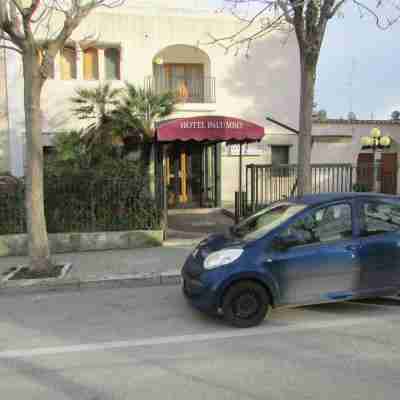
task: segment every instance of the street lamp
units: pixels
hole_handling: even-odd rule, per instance
[[[361,138],[362,150],[372,150],[373,158],[373,191],[376,192],[377,190],[378,165],[376,157],[377,152],[389,148],[391,145],[392,139],[388,136],[382,136],[379,128],[373,128],[371,131],[369,136],[364,136]]]

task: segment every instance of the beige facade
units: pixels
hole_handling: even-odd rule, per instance
[[[358,155],[362,151],[361,138],[370,135],[372,128],[379,128],[381,132],[382,136],[390,136],[392,139],[392,144],[390,148],[383,151],[387,153],[398,153],[400,149],[400,121],[382,120],[356,120],[352,121],[339,119],[337,120],[330,120],[318,122],[314,122],[313,126],[314,146],[312,152],[312,163],[349,163],[353,165],[357,164]]]
[[[157,69],[160,64],[200,65],[204,87],[200,101],[195,98],[178,105],[175,117],[183,117],[206,115],[220,115],[240,118],[254,122],[265,127],[265,142],[258,150],[245,158],[244,163],[269,163],[271,158],[271,145],[288,145],[291,163],[296,159],[295,143],[296,138],[284,130],[265,121],[265,115],[269,113],[279,120],[296,128],[298,119],[299,99],[299,76],[297,44],[295,38],[275,34],[254,43],[249,59],[242,52],[237,55],[232,52],[228,54],[218,46],[206,44],[210,41],[209,33],[220,38],[238,30],[238,20],[232,17],[201,8],[201,1],[157,1],[143,2],[131,0],[123,7],[115,9],[100,9],[88,17],[74,34],[70,44],[76,56],[76,70],[72,71],[73,79],[65,79],[66,62],[60,55],[55,59],[54,79],[48,80],[44,88],[42,99],[44,146],[50,145],[56,132],[79,127],[80,123],[73,117],[69,100],[77,87],[94,87],[107,81],[106,48],[116,48],[120,51],[119,80],[113,80],[113,85],[121,85],[125,81],[142,85],[156,82]],[[10,168],[15,175],[23,175],[24,141],[23,88],[21,63],[18,56],[10,53],[8,66],[10,90],[14,94],[9,98],[11,150]],[[222,199],[228,201],[232,200],[233,191],[237,186],[237,156],[223,150],[222,163]],[[99,77],[92,80],[85,79],[85,49],[89,46],[95,46],[99,49],[95,61]],[[81,41],[89,35],[94,39],[91,43]]]

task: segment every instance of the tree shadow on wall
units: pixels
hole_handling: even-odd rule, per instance
[[[268,36],[264,39],[257,41],[252,44],[250,55],[248,59],[243,55],[239,55],[227,74],[228,78],[221,82],[222,87],[234,98],[246,98],[250,100],[251,106],[240,112],[244,118],[266,126],[265,115],[270,113],[275,118],[296,128],[298,124],[300,79],[298,44],[293,34],[289,36],[275,33]]]

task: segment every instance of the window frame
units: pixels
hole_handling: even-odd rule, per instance
[[[289,251],[296,249],[302,249],[310,247],[317,247],[333,245],[339,244],[339,243],[355,239],[358,233],[356,228],[355,221],[356,210],[355,206],[354,201],[350,200],[343,200],[320,205],[308,208],[298,215],[297,215],[280,229],[274,237],[274,238],[278,239],[282,237],[282,235],[290,226],[294,224],[299,220],[305,218],[306,216],[314,214],[320,210],[339,205],[348,205],[350,208],[351,224],[351,228],[352,232],[351,237],[347,238],[343,238],[335,240],[302,244],[292,246],[286,250]]]
[[[364,213],[364,206],[369,203],[372,203],[391,206],[396,206],[400,207],[400,202],[394,201],[387,199],[378,199],[371,197],[370,198],[360,199],[357,200],[357,220],[358,224],[357,229],[357,236],[361,239],[368,239],[372,238],[383,237],[386,235],[396,234],[400,234],[400,228],[397,230],[381,232],[368,235],[362,235],[362,220]]]
[[[287,168],[283,168],[282,170],[282,166],[286,166],[290,165],[290,147],[292,146],[285,144],[282,145],[278,144],[272,144],[270,145],[271,153],[271,160],[272,176],[275,177],[280,177],[278,176],[287,177],[289,174],[289,169]],[[275,164],[273,158],[274,149],[278,149],[277,148],[281,149],[285,149],[287,153],[287,163],[283,164],[284,163]]]
[[[122,61],[122,50],[120,46],[113,46],[109,45],[111,46],[106,46],[102,47],[104,55],[104,69],[103,74],[104,80],[111,81],[121,81],[122,77],[121,71],[122,71],[121,65]],[[107,77],[107,51],[111,51],[116,51],[118,55],[117,78],[111,78]]]

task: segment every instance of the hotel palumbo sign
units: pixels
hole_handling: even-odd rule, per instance
[[[187,141],[191,140],[200,141],[231,142],[251,142],[261,140],[264,135],[264,128],[251,122],[232,117],[212,116],[206,116],[202,117],[198,117],[178,119],[162,123],[157,130],[157,141]]]

